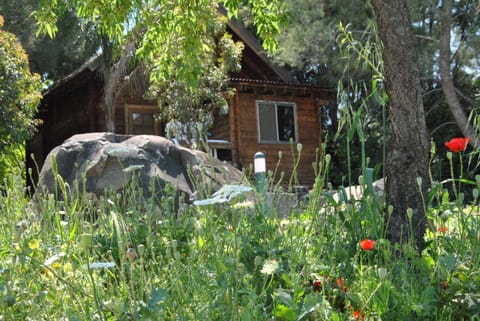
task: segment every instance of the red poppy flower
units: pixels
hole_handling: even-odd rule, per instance
[[[360,246],[361,249],[365,251],[372,250],[374,249],[376,242],[377,241],[369,239],[365,239],[359,242]]]
[[[360,309],[358,309],[354,311],[353,316],[355,320],[362,320],[364,318],[364,314],[361,313]]]
[[[449,141],[445,143],[445,146],[451,151],[455,153],[461,152],[465,151],[466,147],[470,140],[470,137],[460,137],[456,138],[453,138]]]
[[[321,279],[316,279],[313,283],[313,290],[316,292],[320,292],[324,283],[323,284]],[[328,275],[324,275],[323,278],[326,285],[326,282],[328,282],[329,277]]]
[[[439,226],[441,227],[438,227],[437,231],[440,233],[446,233],[448,231],[448,227],[444,226]]]
[[[321,280],[317,280],[319,279],[315,280],[313,284],[313,288],[314,292],[320,292],[321,290],[322,284]]]
[[[347,292],[348,289],[343,283],[345,279],[343,278],[345,277],[341,277],[336,279],[336,282],[338,286],[343,292]]]

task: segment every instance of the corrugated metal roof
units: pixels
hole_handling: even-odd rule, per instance
[[[233,83],[258,84],[259,85],[269,85],[282,87],[283,86],[293,87],[304,88],[308,88],[328,91],[331,92],[335,92],[337,91],[333,88],[327,88],[323,87],[313,84],[306,84],[297,82],[293,83],[273,81],[263,80],[244,78],[230,78],[230,81]]]

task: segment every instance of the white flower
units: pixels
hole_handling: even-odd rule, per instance
[[[383,281],[387,278],[388,274],[388,272],[386,268],[380,267],[379,269],[378,267],[377,273],[380,280]]]
[[[115,267],[115,262],[94,262],[89,265],[88,269],[96,269],[111,268]]]
[[[272,275],[279,270],[279,263],[274,259],[270,259],[272,260],[266,260],[261,270],[261,273],[267,275]]]
[[[60,258],[65,256],[65,253],[61,252],[59,253],[54,255],[45,261],[44,264],[45,266],[49,266]]]

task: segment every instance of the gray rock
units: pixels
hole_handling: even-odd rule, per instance
[[[160,136],[144,135],[133,136],[108,133],[87,133],[73,136],[50,152],[40,172],[37,193],[45,193],[52,194],[56,192],[56,175],[60,176],[69,186],[71,192],[78,192],[102,196],[107,189],[120,192],[135,178],[145,197],[157,196],[162,193],[167,184],[176,187],[178,192],[186,195],[187,200],[194,200],[199,185],[206,184],[213,192],[226,184],[238,184],[245,183],[243,173],[228,163],[213,158],[203,152],[189,149],[176,145],[169,140]]]
[[[378,204],[383,204],[383,200],[385,185],[384,187],[385,179],[379,179],[371,183],[373,184],[369,188],[368,184],[366,185],[359,185],[351,186],[343,188],[339,191],[335,192],[332,196],[334,201],[338,203],[339,202],[347,202],[358,201],[362,199],[364,195],[363,195],[365,190],[372,189],[369,192],[374,194],[377,200]]]
[[[251,195],[253,188],[249,186],[235,185],[225,185],[217,191],[209,198],[201,200],[197,200],[193,202],[194,205],[201,206],[219,204],[230,202],[237,199],[241,196],[244,196],[246,199],[248,196],[252,197]]]

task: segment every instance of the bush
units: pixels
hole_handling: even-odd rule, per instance
[[[40,92],[41,88],[41,83],[39,75],[30,73],[28,65],[28,58],[21,45],[13,34],[1,30],[3,23],[3,17],[0,15],[0,156],[10,158],[0,163],[0,178],[4,178],[9,169],[14,158],[19,156],[19,150],[22,144],[33,135],[37,122],[34,118],[41,96]]]

